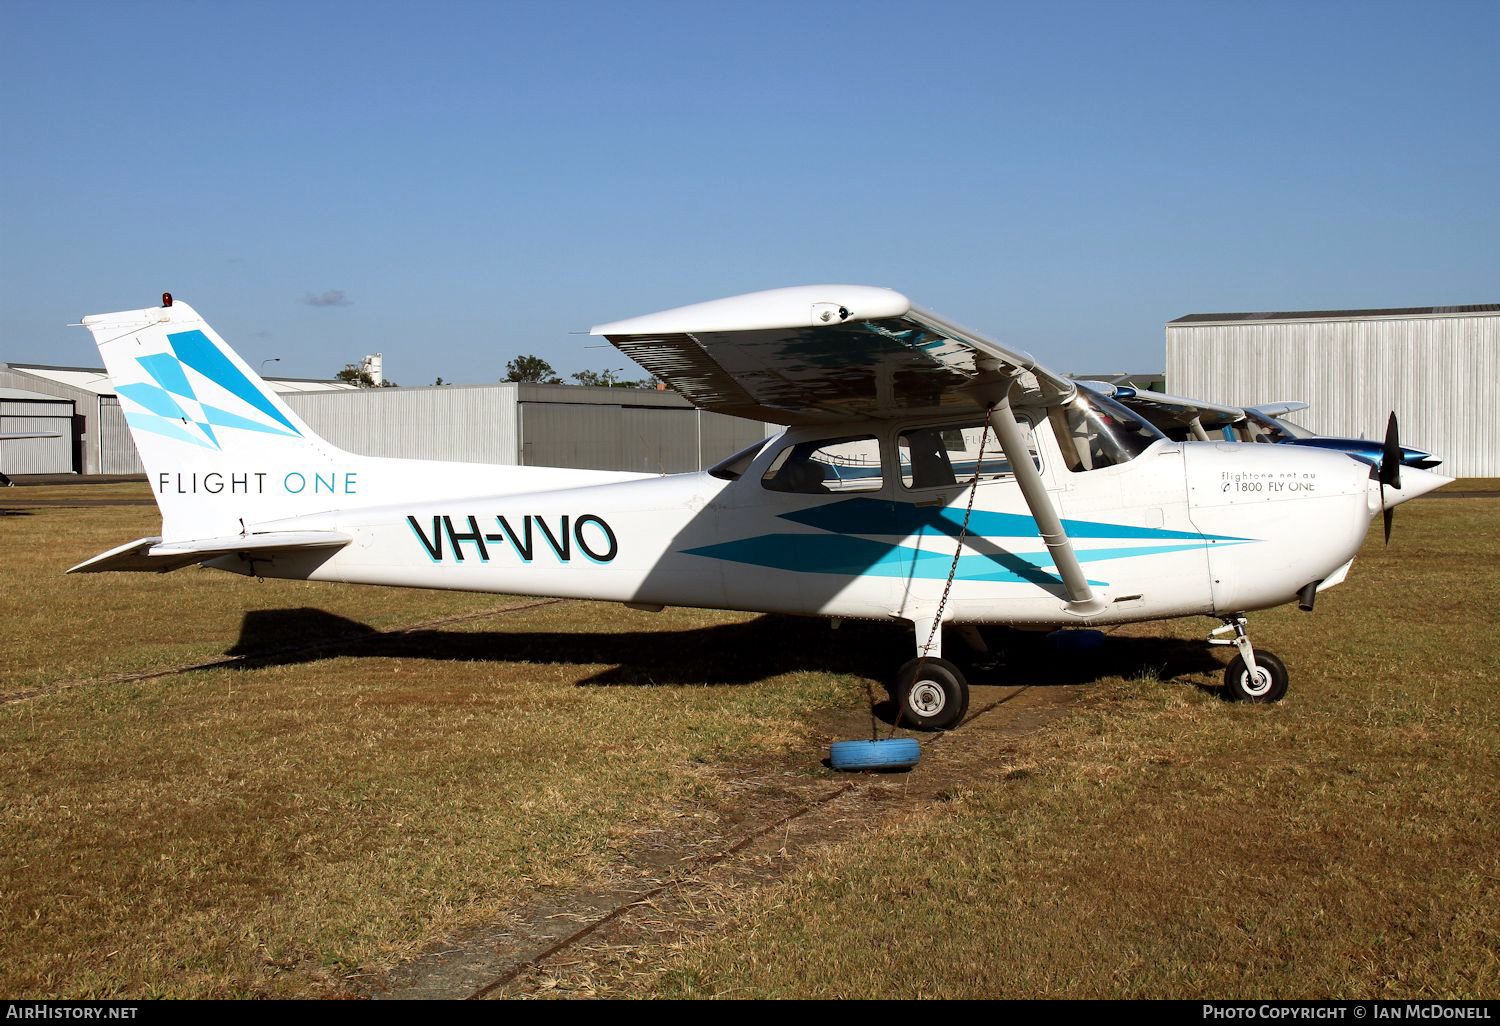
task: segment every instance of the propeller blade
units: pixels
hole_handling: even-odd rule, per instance
[[[1394,508],[1386,508],[1383,512],[1384,540],[1386,545],[1389,544],[1394,515]]]
[[[1399,440],[1398,422],[1396,414],[1393,410],[1389,416],[1383,448],[1380,476],[1381,484],[1401,488],[1400,477],[1403,453]]]

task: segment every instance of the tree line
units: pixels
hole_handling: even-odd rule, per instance
[[[506,375],[501,381],[562,385],[570,383],[560,377],[546,360],[534,355],[521,355],[507,362]],[[651,389],[657,387],[657,379],[651,376],[637,380],[614,378],[615,371],[582,370],[571,375],[572,383],[580,386]],[[370,374],[355,364],[349,364],[335,375],[335,379],[354,384],[361,388],[396,387],[396,383],[388,380],[375,382]],[[434,381],[434,385],[452,384],[440,376]]]
[[[504,381],[546,384],[567,384],[543,358],[533,355],[522,355],[508,362]],[[614,377],[615,372],[608,370],[603,371],[583,370],[570,375],[573,383],[581,386],[627,388],[656,388],[657,380],[653,377],[637,380],[618,379]]]

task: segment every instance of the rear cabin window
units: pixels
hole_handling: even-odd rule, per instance
[[[986,431],[982,422],[907,429],[898,437],[898,454],[902,484],[909,490],[949,487],[972,482],[977,469],[982,483],[1013,476],[1013,470],[993,431]],[[1022,423],[1034,464],[1040,467],[1029,424]]]
[[[840,438],[809,441],[787,446],[778,453],[762,478],[763,487],[773,491],[803,494],[838,494],[854,492],[877,491],[883,486],[878,440],[873,436],[853,436]]]

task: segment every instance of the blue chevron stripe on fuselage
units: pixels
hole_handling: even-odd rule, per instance
[[[957,536],[963,524],[964,509],[940,506],[919,507],[912,504],[865,498],[860,498],[816,506],[789,513],[781,514],[781,518],[832,533],[903,538],[930,533]],[[1071,539],[1124,539],[1189,541],[1246,542],[1254,539],[1081,520],[1062,520],[1063,528]],[[970,517],[968,534],[988,538],[1037,538],[1040,534],[1034,518],[1025,514],[997,512],[976,509]]]
[[[684,550],[684,554],[773,569],[819,574],[934,579],[945,579],[953,562],[953,553],[929,552],[913,545],[874,540],[878,538],[898,538],[908,541],[934,535],[957,537],[963,526],[963,509],[928,507],[864,498],[826,504],[780,515],[782,519],[817,529],[820,533],[774,533]],[[1059,580],[1048,552],[1014,552],[1000,545],[984,546],[988,539],[1041,539],[1034,519],[1028,515],[976,510],[970,517],[965,547],[992,549],[960,557],[954,575],[957,581],[1054,585]],[[1080,562],[1094,562],[1193,550],[1212,544],[1243,544],[1254,539],[1092,521],[1064,520],[1064,527],[1071,538],[1137,541],[1145,544],[1075,550]],[[1106,586],[1106,582],[1090,581],[1091,586]]]

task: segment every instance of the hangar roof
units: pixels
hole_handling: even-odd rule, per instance
[[[0,400],[9,401],[43,401],[53,403],[70,402],[56,396],[23,389],[8,387],[0,387]]]
[[[1188,315],[1172,320],[1168,324],[1252,322],[1279,321],[1365,319],[1370,318],[1393,317],[1445,316],[1500,313],[1500,304],[1479,304],[1458,306],[1280,312],[1201,313]]]

